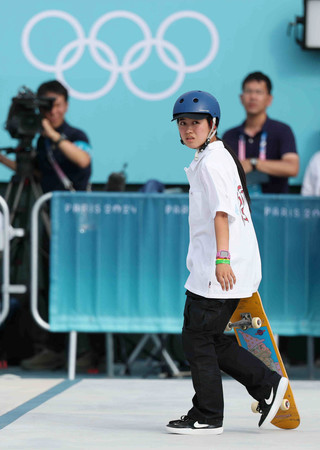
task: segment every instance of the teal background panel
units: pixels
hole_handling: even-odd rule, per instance
[[[16,96],[20,87],[25,85],[34,90],[44,81],[57,78],[69,87],[70,99],[67,121],[87,132],[92,146],[93,182],[104,183],[111,172],[118,171],[127,163],[128,183],[143,183],[150,179],[158,179],[166,184],[187,184],[183,168],[188,165],[193,155],[186,147],[181,146],[175,124],[170,122],[174,102],[183,92],[196,89],[208,91],[218,97],[222,112],[219,134],[243,121],[245,116],[239,97],[242,79],[251,71],[262,70],[272,78],[274,99],[268,111],[270,117],[288,123],[294,131],[301,160],[301,169],[298,177],[289,182],[300,185],[307,164],[311,156],[320,148],[319,117],[320,91],[319,86],[320,68],[318,51],[304,51],[287,32],[288,24],[303,13],[303,0],[174,0],[117,0],[82,2],[74,0],[28,1],[13,0],[1,3],[0,26],[0,112],[1,124],[5,123],[12,97]],[[0,147],[17,147],[18,143],[1,126],[0,133]],[[0,164],[0,181],[8,181],[13,173]]]
[[[186,258],[189,239],[188,220],[188,196],[184,194],[177,195],[163,194],[57,193],[53,195],[51,208],[52,220],[50,291],[50,324],[53,331],[88,331],[176,333],[181,332],[184,301],[184,284],[187,277]],[[252,215],[260,248],[262,263],[262,281],[259,289],[265,309],[274,332],[283,335],[320,335],[319,279],[320,259],[320,199],[290,195],[265,195],[252,197]]]

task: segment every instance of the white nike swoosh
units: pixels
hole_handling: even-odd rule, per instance
[[[209,426],[206,424],[200,424],[197,420],[194,424],[194,427],[197,428],[206,428]]]
[[[273,398],[273,389],[272,387],[270,397],[267,399],[265,399],[265,403],[268,405],[271,405]]]

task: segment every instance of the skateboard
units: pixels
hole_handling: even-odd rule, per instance
[[[277,346],[259,294],[258,291],[249,298],[241,299],[237,308],[231,318],[226,330],[230,332],[233,328],[237,340],[240,346],[241,346],[249,351],[265,363],[271,370],[275,370],[282,376],[288,378],[282,359]],[[289,384],[282,403],[275,417],[271,422],[274,426],[284,429],[293,429],[298,427],[300,423],[300,419],[290,384]],[[254,402],[251,407],[253,412],[257,412],[258,402]]]

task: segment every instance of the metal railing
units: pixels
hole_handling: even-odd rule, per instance
[[[50,201],[52,197],[52,193],[47,193],[39,198],[35,203],[32,210],[31,219],[31,311],[34,319],[39,326],[49,331],[51,330],[50,324],[41,317],[38,306],[38,272],[39,266],[38,261],[39,239],[39,217],[43,206],[46,202]],[[149,334],[145,334],[142,338],[126,363],[128,367],[133,363],[149,339],[153,340],[154,348],[153,352],[161,351],[161,354],[175,376],[179,376],[180,372],[170,355],[162,345],[158,335]],[[68,373],[68,377],[71,381],[75,378],[77,349],[77,330],[69,331]],[[113,338],[112,332],[106,332],[106,368],[107,376],[111,377],[114,376]]]
[[[8,315],[10,307],[10,294],[22,294],[26,292],[27,288],[25,285],[16,285],[10,284],[10,240],[15,237],[24,237],[24,230],[19,228],[15,229],[10,226],[10,217],[9,208],[5,200],[0,195],[0,206],[3,216],[3,228],[1,231],[3,239],[1,251],[2,251],[2,285],[1,289],[2,293],[2,308],[0,314],[0,325],[4,322]]]
[[[39,215],[44,204],[52,198],[52,193],[50,192],[41,196],[34,204],[31,215],[31,293],[31,310],[33,317],[37,324],[46,330],[50,331],[50,324],[41,317],[38,307],[38,272],[39,266],[38,261],[39,239]],[[77,332],[72,330],[69,334],[68,370],[68,378],[71,380],[75,380],[77,344]]]

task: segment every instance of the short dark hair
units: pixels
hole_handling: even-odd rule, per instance
[[[37,96],[40,97],[46,96],[47,92],[52,92],[61,95],[63,95],[66,101],[68,101],[68,99],[69,95],[67,90],[59,81],[55,80],[51,80],[43,83],[40,85],[37,91]]]
[[[259,82],[263,81],[266,83],[267,89],[269,94],[271,94],[272,88],[272,84],[270,78],[266,75],[261,72],[254,72],[249,74],[248,74],[242,83],[242,90],[244,90],[245,84],[251,81],[257,81]]]

